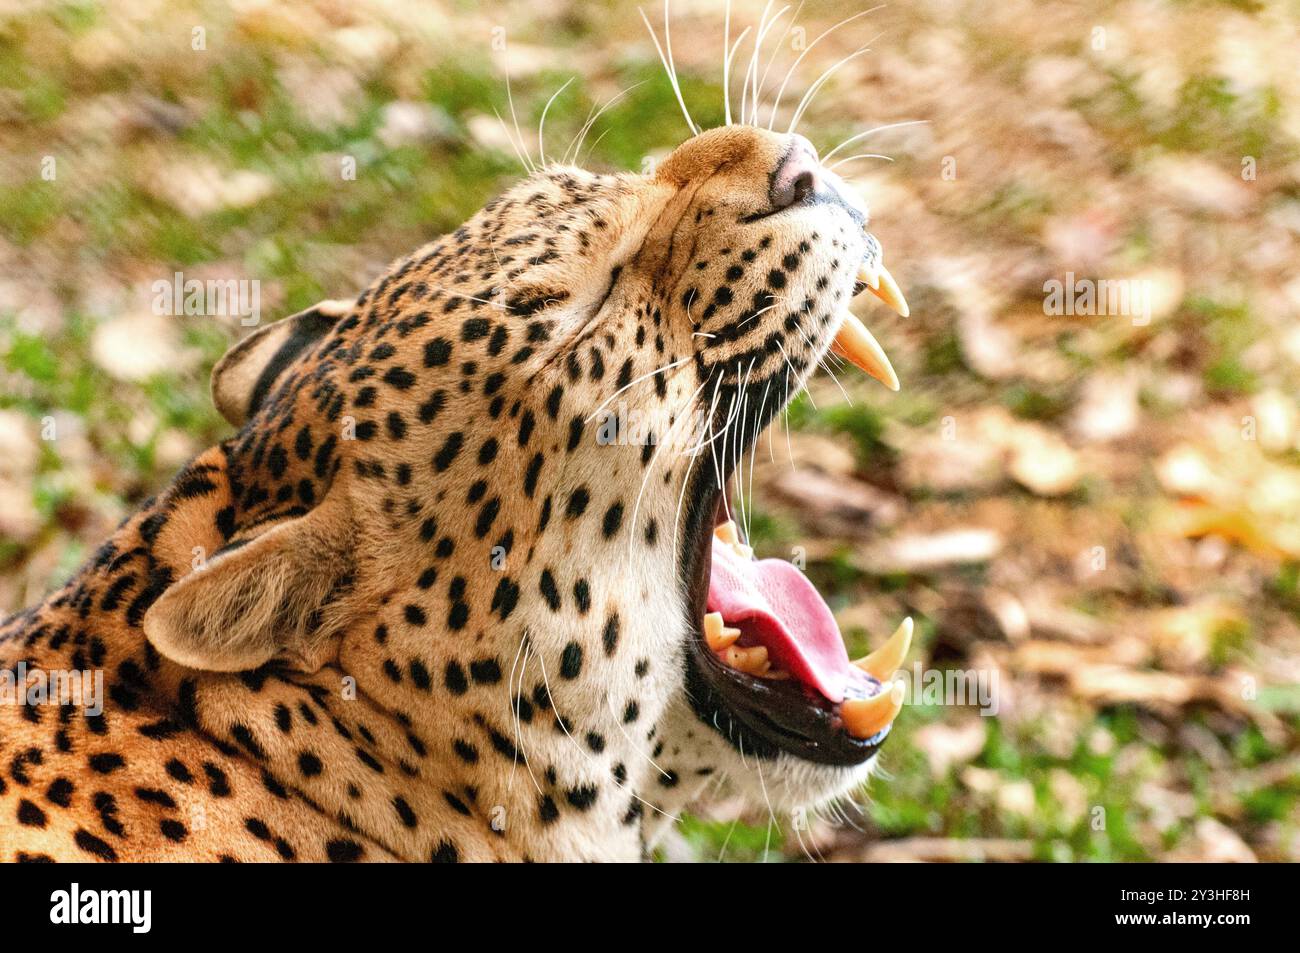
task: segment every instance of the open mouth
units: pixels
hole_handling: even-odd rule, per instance
[[[913,622],[906,618],[886,644],[861,660],[851,662],[831,610],[814,585],[794,565],[782,559],[757,559],[729,517],[730,507],[724,490],[703,488],[687,520],[687,576],[696,634],[687,652],[687,692],[696,713],[745,754],[769,758],[782,751],[812,762],[843,766],[858,765],[876,754],[903,705],[902,686],[891,681],[910,648]],[[900,384],[885,354],[863,323],[846,311],[830,349],[896,391]],[[868,234],[867,250],[854,293],[868,289],[905,316],[909,312],[896,283],[880,262],[880,245]]]

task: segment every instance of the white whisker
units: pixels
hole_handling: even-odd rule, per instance
[[[804,5],[803,0],[801,0],[790,21],[786,26],[781,36],[776,42],[761,76],[759,86],[760,91],[767,88],[767,79],[772,67],[775,63],[779,51],[783,48],[785,40],[796,23]],[[759,126],[761,119],[756,110],[754,124]]]
[[[674,570],[677,568],[677,559],[681,548],[677,545],[680,528],[680,520],[682,507],[686,490],[690,483],[690,475],[697,457],[688,452],[690,459],[683,477],[674,520],[673,535]],[[711,400],[707,418],[709,429],[711,433],[713,416],[716,408],[721,377],[719,376],[715,383],[714,395]]]
[[[823,164],[830,160],[836,153],[853,143],[873,134],[890,129],[919,124],[926,124],[928,120],[913,120],[878,126],[847,138],[820,158]]]
[[[853,405],[852,399],[841,383],[834,371],[825,361],[826,356],[838,361],[838,358],[828,350],[817,361],[818,365],[829,375],[839,388],[849,406]],[[810,351],[815,353],[816,347],[800,325],[796,325],[795,330],[809,347]],[[806,310],[800,313],[809,314]]]
[[[797,840],[801,849],[810,862],[817,863],[822,859],[819,851],[816,859],[804,840],[798,824],[793,824],[793,828]]]
[[[534,774],[522,740],[522,729],[518,704],[511,704],[515,734],[515,757],[512,767],[511,778],[508,786],[513,783],[514,772],[517,767],[519,757],[522,756],[528,775],[539,795],[543,792]],[[523,668],[526,669],[528,653],[530,648],[528,644],[528,635],[525,630],[508,679],[508,690],[513,682],[515,669],[519,662],[521,652],[523,656]],[[522,686],[524,670],[520,669],[519,685]]]
[[[664,17],[666,54],[660,43],[656,33],[643,10],[638,11],[651,35],[652,39],[667,73],[675,94],[692,135],[698,134],[700,130],[691,117],[684,101],[672,56],[669,9],[669,0],[664,0]]]
[[[629,734],[622,724],[622,720],[614,709],[612,697],[606,691],[605,696],[606,703],[615,724],[633,750],[640,755],[664,777],[668,778],[672,776],[657,763],[651,755],[647,754]]]
[[[527,148],[520,129],[514,103],[508,66],[505,73],[506,86],[509,108],[519,145],[523,153],[525,165],[530,174],[537,170],[531,159],[531,154]]]
[[[531,174],[532,170],[527,159],[500,113],[494,106],[493,111],[497,118],[503,132],[509,141],[521,165],[527,173]]]
[[[887,155],[863,153],[848,157],[837,161],[828,167],[830,171],[834,171],[839,166],[856,160],[869,158],[880,159],[891,162],[896,161],[891,157]]]
[[[767,128],[772,129],[786,86],[797,68],[807,54],[823,39],[843,26],[851,22],[883,8],[883,4],[843,19],[820,34],[802,50],[789,69],[779,89],[770,113]]]
[[[870,43],[879,37],[879,33],[872,41],[839,60],[821,74],[804,95],[791,120],[787,132],[793,133],[807,108],[809,107],[819,91],[841,67],[860,56],[870,52]]]
[[[571,77],[552,95],[545,105],[540,118],[538,134],[539,158],[541,166],[545,167],[546,163],[546,159],[544,147],[544,128],[547,115],[551,106],[555,100],[567,87],[573,83],[575,77]]]
[[[570,144],[570,149],[566,150],[565,157],[566,162],[576,163],[583,144],[587,135],[594,124],[605,112],[626,95],[648,81],[641,81],[624,89],[609,99],[593,114],[589,115],[583,126]],[[572,152],[572,159],[568,157]],[[595,141],[599,143],[599,138]]]
[[[732,122],[730,104],[730,66],[738,48],[750,31],[748,26],[739,36],[728,52],[724,56],[723,82],[726,93],[726,124],[731,126]],[[743,111],[741,120],[743,124]]]
[[[583,421],[587,424],[593,419],[612,401],[619,395],[638,383],[665,371],[672,370],[689,362],[692,358],[688,356],[653,370],[636,378],[617,390],[604,401]]]
[[[738,432],[740,428],[736,428],[735,439],[731,445],[731,467],[735,488],[736,515],[739,517],[738,522],[743,527],[748,525],[748,502],[744,496],[743,469],[740,464],[742,453],[742,435]],[[743,377],[738,374],[738,392],[741,398],[735,417],[734,423],[739,423],[744,420],[745,409],[749,404],[748,383],[757,358],[753,358],[747,368]],[[729,422],[729,430],[734,422]]]
[[[723,53],[724,57],[723,70],[724,104],[724,125],[731,125],[731,118],[730,97],[727,73],[729,63],[728,54],[730,41],[729,36],[730,26],[731,0],[726,0],[724,19],[724,34]]]
[[[718,862],[722,863],[726,849],[739,822],[739,817],[736,817],[730,826],[726,837],[723,842],[718,855]]]
[[[780,342],[776,341],[777,346],[791,371],[795,371],[796,377],[798,379],[798,374]],[[809,392],[805,386],[801,389],[809,395],[810,402],[812,401],[814,409],[817,409],[810,390]],[[796,397],[799,395],[796,393]]]
[[[670,445],[675,438],[674,433],[684,420],[690,420],[689,408],[700,392],[707,384],[706,380],[689,396],[682,406],[682,410],[688,412],[678,414],[675,421],[671,424],[659,443],[646,467],[646,472],[639,489],[629,525],[629,551],[634,545],[635,531],[642,499],[652,473],[659,456],[665,446]]]
[[[759,124],[760,94],[763,87],[761,83],[758,69],[762,45],[767,35],[790,9],[788,5],[780,9],[765,27],[760,20],[760,30],[756,39],[755,48],[751,62],[750,73],[752,87],[751,96],[751,114],[750,123],[756,126]],[[767,12],[765,7],[764,18]]]
[[[751,440],[751,457],[750,462],[748,494],[751,502],[750,507],[750,519],[746,521],[745,532],[746,540],[751,539],[750,524],[752,520],[752,510],[754,467],[758,444],[762,426],[762,420],[771,383],[770,377],[765,383],[762,401],[758,413],[755,418],[754,431]]]
[[[766,31],[767,17],[774,0],[767,0],[761,15],[755,37],[754,47],[742,83],[741,118],[741,124],[745,124],[749,121],[747,115],[746,102],[750,98],[751,77],[756,78],[758,58]],[[756,103],[750,108],[756,112]]]
[[[610,131],[610,129],[604,129],[591,144],[587,152],[587,159],[590,160],[596,148],[603,139]]]
[[[772,825],[775,823],[779,832],[781,828],[767,791],[765,780],[763,775],[761,759],[756,759],[756,767],[762,793],[768,809],[770,821],[768,825],[763,857],[765,863],[768,857],[770,846]]]
[[[793,457],[792,440],[789,423],[789,408],[793,399],[790,395],[789,390],[789,378],[790,368],[785,371],[785,390],[786,402],[783,417],[786,438],[788,458],[790,462],[792,473],[795,469],[795,463]]]

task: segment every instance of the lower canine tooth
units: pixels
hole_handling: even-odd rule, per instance
[[[857,317],[846,311],[831,347],[832,352],[842,357],[884,384],[893,391],[899,391],[898,378],[884,351],[871,333]]]
[[[852,663],[857,667],[883,683],[891,678],[901,665],[909,649],[913,631],[913,620],[909,617],[903,621],[895,632],[885,644],[867,656]]]
[[[864,739],[874,736],[895,720],[903,705],[905,689],[902,683],[895,683],[884,686],[879,694],[865,699],[847,699],[841,703],[841,718],[848,733],[857,738]]]
[[[709,613],[704,617],[703,630],[706,641],[712,651],[719,652],[729,648],[740,636],[741,630],[734,628],[726,628],[721,613]]]

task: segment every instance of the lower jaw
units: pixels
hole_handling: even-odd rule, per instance
[[[857,739],[843,730],[832,704],[792,680],[773,680],[756,678],[722,664],[708,648],[699,627],[707,609],[713,530],[724,507],[724,493],[702,481],[689,496],[692,502],[685,514],[683,565],[688,582],[687,603],[689,636],[685,656],[686,694],[698,718],[722,736],[743,755],[771,759],[783,753],[802,760],[830,766],[849,767],[860,765],[873,757],[889,733],[889,727],[868,739]]]

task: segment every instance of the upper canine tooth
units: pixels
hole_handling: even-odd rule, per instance
[[[882,263],[879,267],[879,287],[872,287],[872,293],[892,308],[903,317],[909,317],[910,310],[896,282],[886,267]]]
[[[846,312],[832,345],[831,350],[884,384],[893,391],[899,391],[899,380],[885,353],[871,333],[856,316]]]
[[[841,703],[840,712],[845,727],[852,736],[861,739],[872,737],[894,721],[903,706],[905,689],[901,682],[885,686],[879,694],[865,699],[847,699]]]
[[[904,620],[886,643],[878,649],[853,664],[882,683],[890,679],[899,668],[904,660],[910,647],[913,631],[913,620],[909,617]]]
[[[712,651],[719,652],[731,647],[739,637],[741,633],[740,629],[726,627],[721,613],[713,612],[705,615],[703,623],[703,630],[706,641]]]

